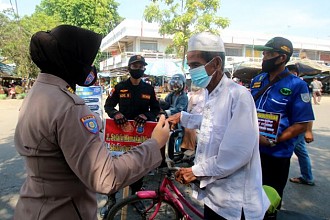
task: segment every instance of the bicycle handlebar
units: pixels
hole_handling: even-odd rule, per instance
[[[165,161],[169,170],[172,171],[177,171],[181,168],[179,167],[174,166],[175,162],[169,157],[168,147],[169,149],[169,142],[170,138],[169,138],[165,146]],[[171,135],[174,135],[179,133],[182,132],[182,129],[175,129],[170,131],[169,137],[171,137]],[[195,180],[191,182],[199,188],[200,188],[200,181],[200,180],[195,179],[197,180]],[[206,188],[201,188],[203,190]]]

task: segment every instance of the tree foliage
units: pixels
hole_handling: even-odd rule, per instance
[[[109,33],[109,31],[119,24],[122,19],[118,14],[117,9],[119,5],[116,1],[112,0],[94,0],[90,1],[82,0],[42,0],[39,6],[36,7],[36,12],[42,12],[49,16],[57,16],[60,20],[63,23],[77,26],[91,30],[104,36]]]
[[[170,51],[174,48],[178,54],[180,54],[184,59],[187,47],[187,42],[191,35],[203,31],[209,31],[218,35],[220,30],[229,26],[229,20],[225,18],[216,15],[217,10],[220,8],[220,0],[176,0],[152,0],[149,6],[146,7],[144,13],[144,17],[147,22],[156,22],[160,24],[160,28],[159,33],[163,35],[173,35],[173,43],[168,50]]]
[[[36,33],[38,31],[47,31],[61,24],[70,24],[91,30],[101,34],[105,35],[117,25],[119,24],[122,19],[117,12],[118,4],[115,0],[94,0],[90,1],[82,0],[42,0],[39,6],[36,7],[36,11],[30,16],[24,16],[23,18],[19,18],[12,10],[0,13],[0,56],[5,57],[9,63],[16,63],[16,75],[27,78],[32,78],[36,77],[39,71],[37,67],[32,62],[29,55],[29,45],[32,34]],[[96,64],[100,63],[96,59]]]
[[[59,20],[54,17],[47,16],[43,13],[38,13],[31,16],[25,16],[20,19],[16,16],[12,14],[13,12],[8,11],[4,13],[0,13],[0,24],[1,28],[0,35],[0,40],[1,56],[5,57],[6,61],[9,63],[16,63],[15,75],[26,78],[35,78],[38,72],[38,68],[34,65],[30,57],[29,52],[29,44],[32,34],[40,30],[47,30],[59,24]]]

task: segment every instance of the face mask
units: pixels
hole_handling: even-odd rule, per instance
[[[85,79],[83,83],[81,82],[76,83],[80,86],[83,86],[87,87],[92,85],[96,82],[97,78],[97,71],[95,67],[96,66],[92,66],[92,67],[91,71],[87,73]]]
[[[265,59],[262,63],[262,70],[263,72],[267,72],[267,73],[271,72],[275,70],[281,65],[282,65],[282,63],[276,64],[275,65],[276,60],[282,55],[279,55],[279,56],[266,60]]]
[[[205,88],[207,87],[211,80],[213,73],[210,77],[207,73],[204,65],[198,67],[197,68],[191,69],[189,71],[191,78],[193,84],[198,87]]]
[[[137,79],[141,78],[144,74],[144,71],[146,70],[138,69],[129,69],[129,72],[132,77],[132,78]]]

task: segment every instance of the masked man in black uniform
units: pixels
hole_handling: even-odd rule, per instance
[[[144,58],[140,55],[134,55],[129,60],[128,65],[128,69],[130,76],[128,80],[118,83],[111,92],[106,101],[104,108],[109,117],[114,119],[116,124],[123,127],[129,120],[134,120],[136,126],[143,126],[146,121],[155,121],[160,111],[159,103],[156,97],[154,89],[150,84],[143,82],[141,78],[144,74],[146,63]],[[115,198],[115,194],[111,194],[107,203],[101,210],[101,216],[106,215],[108,208],[116,202]],[[143,177],[134,184],[130,185],[132,194],[134,194],[141,189],[143,182]],[[114,108],[119,104],[119,110]]]

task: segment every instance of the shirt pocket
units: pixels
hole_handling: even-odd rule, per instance
[[[131,102],[131,100],[132,98],[130,93],[121,93],[120,96],[120,105],[123,106],[130,106]]]
[[[215,146],[210,148],[212,149],[210,153],[213,154],[218,153],[218,149],[222,141],[226,130],[226,126],[222,125],[214,125],[213,128],[213,130],[211,134],[211,141],[210,146]]]
[[[287,100],[278,100],[274,98],[271,98],[271,100],[274,104],[283,105],[281,106],[286,106],[287,104]]]
[[[269,100],[270,107],[272,112],[282,112],[283,110],[284,108],[285,110],[288,103],[288,97],[271,97]]]

